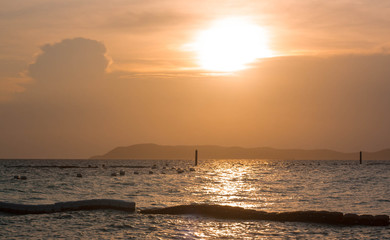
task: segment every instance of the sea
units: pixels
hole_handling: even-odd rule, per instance
[[[390,215],[390,161],[364,161],[362,165],[357,161],[293,160],[270,160],[260,159],[240,160],[236,159],[216,160],[200,160],[198,166],[194,166],[194,162],[185,160],[0,160],[0,202],[27,204],[50,204],[58,202],[94,199],[115,199],[136,202],[136,209],[135,213],[116,210],[97,210],[61,212],[46,214],[37,214],[17,215],[0,212],[0,239],[390,239],[390,226],[349,226],[314,223],[261,221],[226,219],[189,215],[146,215],[139,212],[144,209],[166,207],[196,203],[225,205],[272,212],[280,212],[304,210],[321,210],[360,214]],[[19,179],[15,176],[26,176],[25,180]]]

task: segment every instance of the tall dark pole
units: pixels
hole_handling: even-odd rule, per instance
[[[362,151],[360,151],[360,164],[362,164]]]
[[[198,150],[195,150],[195,166],[199,165],[198,164]]]

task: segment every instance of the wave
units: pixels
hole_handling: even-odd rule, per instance
[[[141,210],[140,213],[145,214],[157,214],[186,215],[197,215],[222,219],[245,220],[265,220],[285,222],[300,222],[319,223],[339,225],[350,225],[379,226],[389,226],[389,216],[385,215],[368,215],[344,214],[340,212],[318,211],[305,211],[283,212],[269,212],[246,209],[238,207],[203,204],[193,204],[191,205],[182,205],[170,207],[149,209]]]
[[[3,212],[15,214],[39,214],[70,211],[87,210],[107,209],[122,210],[120,211],[135,212],[135,203],[121,200],[109,199],[92,199],[90,200],[71,201],[65,202],[60,202],[53,204],[30,205],[22,204],[17,204],[4,202],[0,202],[0,212]]]

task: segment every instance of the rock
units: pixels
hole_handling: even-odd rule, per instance
[[[350,225],[354,225],[358,224],[358,222],[359,216],[356,214],[345,214],[343,217],[343,224]]]
[[[53,204],[29,205],[8,203],[4,202],[0,202],[0,211],[9,213],[18,214],[37,214],[59,212],[70,211],[85,210],[108,209],[113,209],[131,212],[135,211],[135,202],[128,202],[120,200],[110,199],[93,199],[91,200],[86,200],[66,202],[60,202]]]
[[[82,174],[81,173],[77,173],[76,177],[77,177],[81,178],[82,176]]]
[[[374,215],[373,224],[371,225],[378,226],[388,226],[389,224],[389,216],[385,215],[376,215],[375,217]]]
[[[370,215],[360,215],[358,219],[358,224],[361,225],[373,225],[374,220],[374,216]]]

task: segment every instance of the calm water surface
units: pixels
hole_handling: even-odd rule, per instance
[[[195,171],[189,171],[192,161],[155,160],[130,160],[0,160],[0,201],[30,204],[52,203],[56,202],[100,198],[118,199],[137,202],[137,209],[195,203],[209,203],[236,206],[267,211],[326,210],[362,214],[383,214],[390,215],[390,161],[367,161],[361,165],[352,161],[293,161],[271,160],[212,160],[202,161]],[[390,239],[390,227],[347,227],[302,223],[286,223],[263,221],[218,220],[210,218],[191,216],[146,215],[117,211],[106,210],[102,211],[86,211],[33,215],[0,215],[0,239],[31,239],[54,238],[86,239],[90,238],[109,239],[290,239]],[[86,167],[90,165],[99,168],[38,168],[33,166],[65,166],[63,165]],[[112,177],[111,173],[125,170],[125,176]],[[13,179],[14,174],[26,176],[27,180]],[[177,168],[185,169],[185,173],[177,174]],[[145,168],[129,168],[129,166],[145,166]],[[82,178],[75,177],[79,173],[83,174]]]

